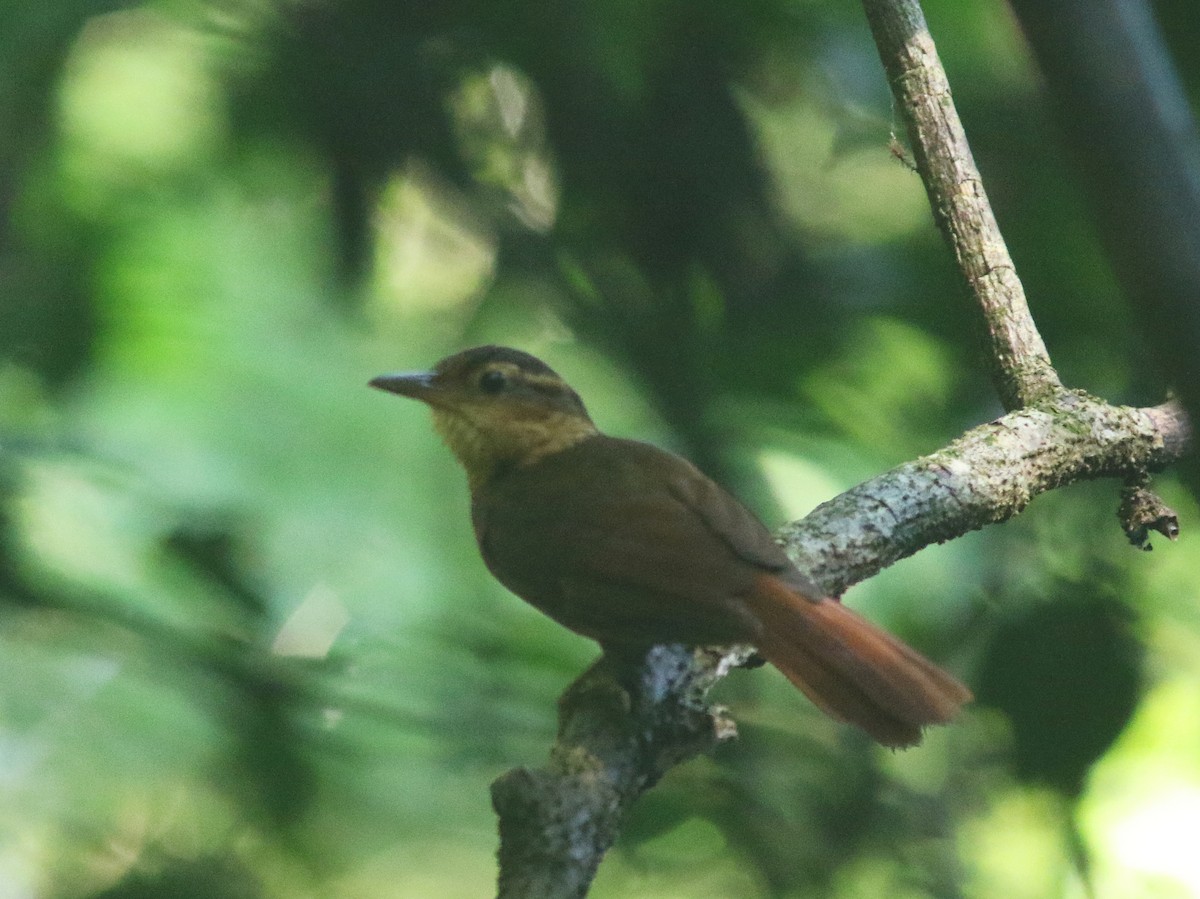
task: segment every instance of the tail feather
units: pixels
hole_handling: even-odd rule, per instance
[[[882,744],[893,747],[910,746],[920,742],[922,727],[949,721],[972,695],[964,685],[908,646],[831,598],[815,601],[799,594],[778,578],[763,575],[747,599],[748,606],[762,626],[757,648],[821,709],[835,718],[857,725]]]

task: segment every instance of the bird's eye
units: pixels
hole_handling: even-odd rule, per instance
[[[483,373],[479,381],[479,387],[484,393],[491,394],[497,394],[504,390],[507,385],[507,379],[503,372],[496,370],[490,370]]]

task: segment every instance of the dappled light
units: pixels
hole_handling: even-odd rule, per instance
[[[511,767],[541,764],[554,737],[558,696],[599,653],[497,585],[476,554],[466,483],[421,409],[366,387],[380,372],[421,369],[469,345],[511,344],[547,360],[579,393],[604,432],[652,442],[689,457],[774,526],[1001,413],[948,252],[937,238],[920,178],[904,163],[888,89],[857,7],[832,4],[545,4],[334,2],[22,3],[0,13],[0,214],[0,897],[473,898],[495,890],[496,827],[487,786]],[[845,601],[967,682],[979,700],[917,748],[893,753],[819,713],[772,668],[734,672],[716,693],[740,728],[739,739],[674,770],[639,803],[594,884],[594,898],[1176,896],[1200,894],[1200,545],[1196,502],[1168,471],[1154,482],[1180,513],[1182,539],[1136,552],[1115,519],[1120,483],[1080,484],[1035,500],[1020,518],[923,551],[850,590]],[[929,16],[1041,330],[1065,380],[1118,402],[1158,403],[1171,384],[1153,365],[1079,204],[1017,29],[1002,4],[929,3]],[[1176,60],[1195,85],[1200,54]]]

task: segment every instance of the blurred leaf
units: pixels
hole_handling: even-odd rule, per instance
[[[1025,779],[1052,786],[1073,797],[1079,795],[1091,765],[1108,750],[1130,720],[1141,694],[1143,649],[1134,635],[1129,609],[1095,593],[1104,590],[1093,585],[1080,585],[1062,590],[1052,602],[1031,608],[1005,622],[990,642],[981,667],[976,690],[979,701],[999,708],[1009,716],[1015,737],[1014,760],[1018,774]]]
[[[148,872],[137,870],[126,877],[118,884],[93,894],[90,899],[212,899],[217,896],[223,899],[256,899],[263,894],[253,874],[237,863],[225,858],[214,857],[166,861],[159,866],[159,870]]]
[[[769,508],[760,462],[805,505],[994,416],[999,409],[970,336],[973,316],[915,177],[888,155],[896,116],[859,11],[844,4],[782,0],[557,3],[179,0],[138,3],[16,0],[0,8],[0,670],[0,882],[23,896],[479,896],[492,888],[495,832],[485,787],[503,768],[540,761],[553,731],[555,696],[597,652],[492,583],[473,546],[466,487],[423,412],[365,388],[381,370],[422,367],[470,342],[515,343],[566,371],[607,428],[681,449],[741,494]],[[1061,884],[1068,856],[1047,803],[1006,776],[1052,784],[1089,807],[1097,887],[1146,882],[1127,834],[1169,831],[1191,768],[1140,737],[1104,752],[1138,703],[1142,665],[1187,690],[1200,622],[1186,502],[1182,541],[1153,554],[1124,554],[1108,484],[1039,498],[1020,519],[893,567],[859,597],[872,615],[919,636],[932,655],[957,660],[984,700],[913,753],[884,755],[820,716],[770,671],[732,678],[726,689],[743,737],[716,757],[675,771],[640,807],[597,884],[597,896],[1008,896],[1027,885]],[[1112,396],[1161,397],[1163,384],[1106,267],[1013,24],[1002,5],[926,4],[992,198],[1049,344],[1068,381]],[[1186,79],[1200,84],[1194,2],[1158,2]],[[1106,768],[1177,803],[1126,804],[1094,781]],[[1177,696],[1154,721],[1187,710]]]

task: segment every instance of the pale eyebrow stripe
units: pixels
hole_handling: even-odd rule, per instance
[[[561,379],[540,375],[532,375],[522,372],[519,381],[525,385],[544,393],[562,393],[570,389]]]

